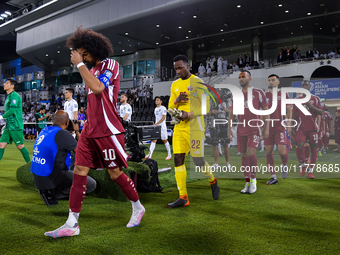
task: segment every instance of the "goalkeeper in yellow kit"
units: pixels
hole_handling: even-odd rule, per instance
[[[202,98],[210,99],[205,94],[206,87],[202,84],[202,80],[190,73],[188,61],[187,57],[183,55],[178,55],[173,60],[175,69],[179,79],[173,82],[171,88],[171,94],[168,107],[169,113],[178,118],[179,123],[175,125],[173,136],[173,149],[175,165],[175,176],[180,195],[177,200],[167,205],[170,208],[188,206],[189,202],[186,185],[186,180],[187,174],[184,162],[186,154],[190,151],[190,153],[196,166],[200,166],[204,175],[208,179],[212,189],[212,195],[215,200],[219,198],[220,190],[216,179],[211,172],[210,166],[204,159],[204,137],[205,127],[203,114],[210,109],[202,109]],[[204,107],[209,107],[209,101],[207,101]]]

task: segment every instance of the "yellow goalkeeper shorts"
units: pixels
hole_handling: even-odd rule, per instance
[[[190,151],[191,156],[194,157],[204,157],[204,131],[194,131],[176,130],[175,128],[173,135],[173,139],[172,143],[173,147],[173,153],[176,154],[180,154],[185,153],[186,155]]]

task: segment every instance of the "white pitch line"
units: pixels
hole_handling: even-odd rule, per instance
[[[331,160],[332,160],[339,157],[340,155],[339,155],[335,157],[330,159]]]

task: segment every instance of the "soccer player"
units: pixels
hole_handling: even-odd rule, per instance
[[[39,135],[42,129],[46,127],[47,127],[46,120],[46,119],[50,117],[50,115],[48,114],[46,114],[46,109],[44,105],[43,104],[40,108],[39,113],[38,111],[35,115],[36,126],[37,130],[37,135]]]
[[[79,235],[79,229],[78,220],[82,205],[86,192],[86,176],[91,168],[107,168],[111,179],[115,181],[121,189],[127,198],[131,201],[133,212],[127,227],[135,227],[139,225],[145,210],[143,206],[140,202],[139,197],[133,182],[122,170],[123,167],[127,168],[127,160],[128,156],[124,149],[124,129],[119,118],[116,106],[120,82],[119,64],[113,59],[108,58],[113,52],[112,45],[108,39],[102,35],[91,30],[86,30],[80,27],[75,32],[67,41],[67,47],[72,48],[71,55],[71,61],[78,69],[86,85],[88,98],[87,115],[87,121],[85,124],[76,149],[76,158],[73,181],[69,201],[69,216],[65,224],[56,230],[44,233],[45,235],[54,238]],[[88,70],[85,64],[93,68]]]
[[[4,85],[4,90],[8,95],[5,101],[4,109],[5,107],[5,113],[1,116],[0,114],[0,120],[5,119],[6,121],[6,125],[4,130],[0,139],[0,162],[2,159],[4,154],[5,148],[8,144],[12,144],[13,141],[22,154],[25,161],[28,162],[30,161],[29,153],[27,149],[24,144],[24,140],[23,129],[24,128],[22,114],[22,100],[18,93],[15,90],[17,83],[14,79],[7,79]]]
[[[308,178],[314,179],[313,170],[317,160],[318,134],[319,128],[317,125],[317,121],[318,115],[323,115],[325,107],[318,96],[311,95],[311,100],[308,102],[303,104],[306,109],[312,114],[310,115],[306,115],[300,111],[297,107],[293,107],[292,113],[292,119],[295,119],[297,121],[297,125],[290,130],[295,137],[297,146],[296,150],[296,154],[300,164],[300,175],[303,176],[305,175],[308,165],[305,164],[305,158],[307,155],[304,149],[304,144],[309,143],[311,151],[311,162],[310,167],[308,173]],[[310,85],[309,81],[302,81],[301,87],[309,91],[310,89]],[[306,96],[303,94],[295,98],[303,98]]]
[[[81,133],[82,130],[85,122],[85,119],[84,108],[82,105],[79,109],[78,114],[77,121],[78,119],[79,127],[79,132]]]
[[[323,153],[326,153],[326,149],[328,150],[329,141],[330,133],[332,132],[333,124],[333,118],[331,114],[330,113],[326,107],[324,114],[322,116],[323,122],[324,120],[324,125],[325,129],[324,130],[323,143],[324,147],[323,149]]]
[[[130,122],[131,120],[132,110],[131,105],[127,103],[128,98],[127,94],[122,94],[120,98],[120,102],[122,103],[119,110],[120,114],[120,117],[124,120]]]
[[[170,145],[167,139],[168,139],[166,121],[167,109],[163,106],[162,105],[162,101],[160,97],[156,95],[155,100],[156,106],[157,106],[154,111],[155,117],[155,126],[161,126],[161,138],[167,150],[168,154],[168,156],[164,159],[169,161],[172,157],[171,156],[171,150]],[[154,150],[156,146],[157,140],[153,140],[150,147],[150,151],[148,155],[144,159],[151,158]]]
[[[277,120],[269,123],[269,136],[264,142],[266,153],[266,157],[267,165],[271,175],[271,179],[265,184],[272,185],[278,183],[278,179],[276,175],[273,156],[274,146],[276,144],[282,163],[281,172],[282,170],[282,178],[285,179],[288,174],[288,166],[287,168],[288,157],[286,145],[287,141],[285,129],[281,122],[285,120],[285,115],[281,111],[281,96],[282,98],[281,90],[278,90],[277,101],[277,107],[275,111],[271,115],[270,113],[269,119],[273,119]],[[278,88],[280,83],[278,75],[274,74],[268,76],[268,83],[269,91],[266,92],[266,96],[269,110],[272,106],[273,100],[273,87]],[[286,105],[286,111],[287,119],[290,120],[291,118],[291,109],[290,105]],[[287,126],[288,133],[291,133],[290,123],[288,123]],[[286,94],[286,98],[289,98],[288,94]]]
[[[175,125],[173,136],[173,148],[175,168],[175,176],[180,197],[177,200],[167,205],[170,208],[188,206],[189,202],[186,184],[186,178],[187,174],[185,165],[184,163],[185,157],[189,151],[195,165],[200,166],[204,175],[208,179],[212,189],[212,195],[215,200],[219,198],[220,191],[217,180],[211,172],[210,166],[204,159],[204,133],[205,129],[204,118],[202,114],[201,99],[204,92],[205,86],[201,84],[202,80],[190,73],[188,60],[186,56],[182,55],[177,55],[173,61],[175,70],[179,78],[172,83],[168,109],[177,109],[181,111],[181,116],[178,117],[180,123]],[[206,103],[209,107],[209,102]]]
[[[323,117],[325,113],[321,116],[322,115],[318,115],[318,125],[319,129],[318,136],[318,156],[322,157],[323,145],[323,138],[325,135],[325,123]],[[309,154],[308,157],[309,159]]]
[[[65,93],[64,93],[66,101],[64,105],[64,111],[68,113],[70,120],[77,120],[78,118],[78,105],[77,101],[73,99],[74,91],[72,88],[66,88]]]
[[[242,168],[246,182],[244,189],[240,192],[244,194],[248,193],[251,194],[255,193],[257,189],[256,180],[257,164],[256,149],[258,148],[260,141],[260,136],[261,116],[255,114],[250,111],[248,107],[248,103],[252,103],[255,109],[260,110],[258,109],[266,110],[268,109],[268,105],[264,91],[261,89],[254,88],[250,85],[251,77],[251,73],[248,71],[242,71],[239,75],[239,83],[242,88],[244,104],[244,115],[238,115],[237,139],[238,151],[241,152]],[[264,127],[262,131],[261,139],[266,139],[269,135],[269,123],[267,123],[268,115],[263,116]],[[252,88],[253,99],[252,102],[248,102],[248,93],[250,88]],[[229,139],[232,140],[231,123],[230,121],[229,128]],[[230,112],[230,120],[234,119],[233,111],[231,107]],[[247,122],[251,120],[251,127]],[[236,100],[234,97],[233,100]],[[237,100],[240,100],[238,97]]]

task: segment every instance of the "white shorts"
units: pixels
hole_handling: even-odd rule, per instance
[[[167,129],[161,129],[161,140],[167,140],[168,138]]]

